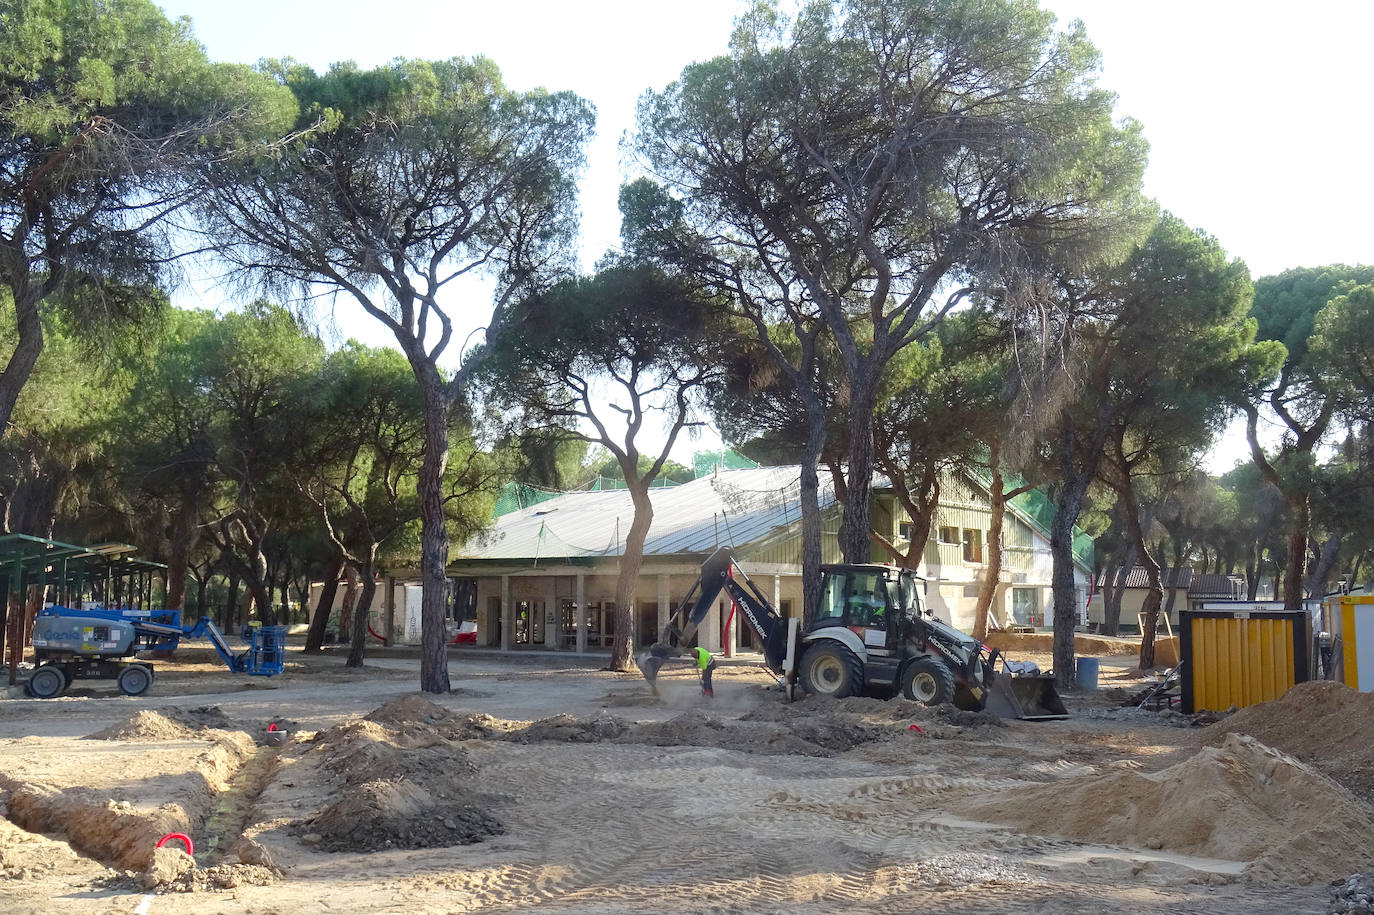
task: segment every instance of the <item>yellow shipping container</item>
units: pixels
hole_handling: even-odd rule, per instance
[[[1200,710],[1221,711],[1231,707],[1243,707],[1278,698],[1296,683],[1311,679],[1310,647],[1312,643],[1310,619],[1305,611],[1283,612],[1206,610],[1181,612],[1180,647],[1184,667],[1182,679],[1182,707],[1185,714]]]
[[[1332,659],[1335,679],[1361,692],[1374,692],[1374,595],[1332,595],[1323,603],[1323,617],[1324,627],[1331,637]]]

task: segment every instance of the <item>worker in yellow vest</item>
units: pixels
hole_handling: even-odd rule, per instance
[[[713,698],[712,681],[712,673],[716,665],[716,661],[709,651],[700,647],[688,648],[689,655],[701,670],[702,695],[708,698]]]

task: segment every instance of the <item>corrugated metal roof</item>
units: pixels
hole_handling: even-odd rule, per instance
[[[763,541],[800,522],[799,466],[725,470],[678,486],[650,490],[655,515],[645,544],[645,556],[706,554],[723,545],[738,546]],[[633,505],[627,490],[572,492],[500,517],[491,531],[463,546],[453,559],[504,560],[538,558],[566,558],[620,555],[633,517]],[[834,503],[833,489],[822,475],[820,505],[823,510]]]
[[[1190,597],[1232,597],[1244,590],[1244,577],[1213,573],[1194,573],[1190,567],[1179,567],[1175,569],[1163,569],[1161,574],[1163,585],[1166,589],[1175,588],[1186,588]],[[1125,583],[1126,588],[1148,588],[1148,576],[1144,566],[1134,566]],[[1116,574],[1116,570],[1106,570],[1098,574],[1097,586],[1101,588],[1106,571]]]
[[[1245,581],[1244,577],[1219,573],[1200,573],[1195,575],[1189,588],[1189,597],[1206,597],[1215,596],[1228,598],[1240,596],[1244,592]]]
[[[1161,579],[1164,589],[1183,588],[1188,588],[1193,576],[1192,567],[1179,567],[1161,569]],[[1133,566],[1123,587],[1130,588],[1148,588],[1148,574],[1145,566]],[[1116,580],[1117,569],[1099,571],[1097,586],[1102,588],[1106,574],[1110,572],[1113,576],[1113,584]]]

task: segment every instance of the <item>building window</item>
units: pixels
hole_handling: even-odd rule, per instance
[[[963,558],[966,563],[983,563],[983,532],[975,529],[964,529],[962,542],[963,546]]]
[[[953,526],[943,526],[939,528],[939,541],[943,543],[952,544],[960,544],[959,529]]]
[[[910,522],[899,522],[898,529],[899,538],[906,541],[910,541],[913,533],[913,524]]]
[[[1022,625],[1043,625],[1044,620],[1040,613],[1039,602],[1039,590],[1032,588],[1012,588],[1012,613],[1015,623]]]

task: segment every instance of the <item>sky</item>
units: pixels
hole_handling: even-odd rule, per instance
[[[1103,56],[1099,83],[1118,94],[1117,115],[1141,121],[1151,149],[1144,190],[1164,208],[1211,234],[1258,277],[1298,266],[1374,262],[1374,136],[1373,1],[1310,0],[1298,5],[1262,0],[1161,0],[1041,0],[1062,22],[1079,18]],[[636,98],[647,88],[662,89],[686,64],[724,52],[740,0],[560,0],[508,0],[498,3],[458,0],[242,0],[177,0],[160,4],[169,16],[190,16],[197,37],[215,60],[251,63],[263,58],[292,57],[319,70],[344,59],[369,67],[397,57],[436,58],[482,54],[494,60],[513,89],[573,90],[597,105],[598,125],[581,186],[581,259],[584,270],[619,240],[618,189],[626,173],[619,141],[633,127]],[[378,345],[389,342],[384,330],[340,306],[337,333]],[[203,280],[177,294],[178,305],[227,308],[229,292]],[[1223,471],[1244,455],[1243,434],[1232,426],[1214,451],[1208,469]],[[673,455],[685,464],[695,443],[681,444]],[[474,327],[485,321],[480,301],[470,310]],[[709,436],[697,445],[714,448],[719,441]]]

